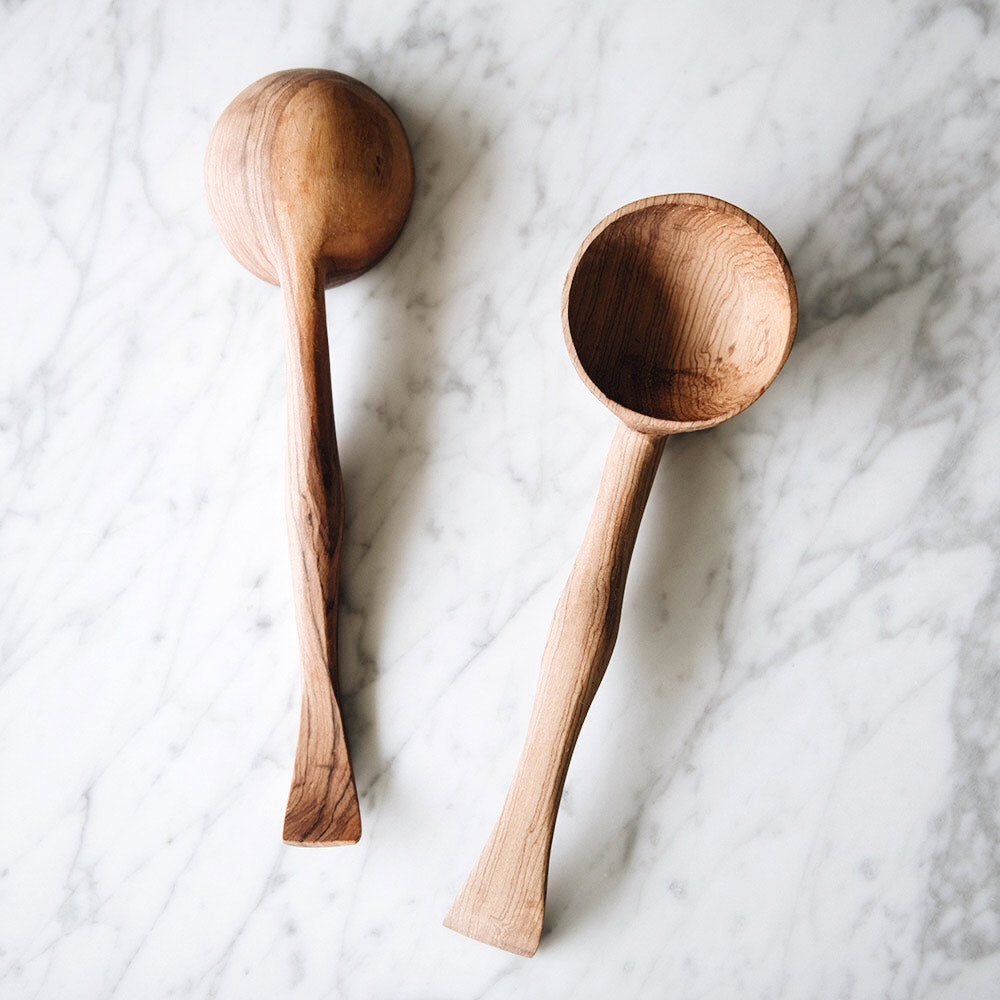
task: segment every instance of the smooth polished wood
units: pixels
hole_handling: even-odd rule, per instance
[[[334,427],[324,289],[351,280],[375,264],[395,242],[410,210],[414,184],[413,161],[405,131],[391,108],[365,84],[331,71],[305,69],[275,73],[252,84],[229,105],[213,128],[205,161],[205,185],[210,210],[222,238],[237,260],[261,279],[281,285],[286,314],[286,363],[288,406],[288,525],[302,670],[302,700],[298,743],[284,827],[285,842],[313,846],[356,843],[361,831],[358,802],[338,698],[337,622],[344,511],[344,494]]]
[[[564,286],[563,321],[569,352],[584,382],[621,420],[604,470],[593,515],[552,622],[525,744],[498,822],[472,872],[445,919],[446,927],[525,957],[535,954],[542,931],[552,837],[567,770],[584,718],[608,665],[617,635],[628,568],[636,536],[667,435],[713,426],[746,408],[763,393],[787,359],[796,331],[797,303],[792,273],[777,242],[760,223],[735,206],[704,195],[682,194],[645,199],[619,209],[594,228],[577,253]]]
[[[568,764],[584,719],[609,662],[618,631],[625,581],[638,529],[666,438],[651,438],[620,424],[607,460],[596,504],[579,553],[556,609],[543,656],[535,702],[519,764],[501,814],[488,843],[471,876],[445,920],[446,926],[528,957],[536,951],[542,928],[551,840]],[[508,914],[518,917],[509,923],[502,918]]]
[[[711,427],[742,411],[764,392],[785,362],[794,339],[798,304],[791,270],[777,241],[758,220],[726,201],[700,194],[674,194],[643,199],[618,209],[595,227],[578,250],[563,289],[563,325],[565,340],[576,369],[589,389],[624,422],[640,432],[663,435]]]

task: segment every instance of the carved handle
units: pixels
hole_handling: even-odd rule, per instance
[[[525,745],[502,811],[484,851],[444,921],[446,926],[471,937],[524,956],[534,955],[541,937],[552,835],[567,769],[582,723],[606,669],[617,636],[626,577],[638,529],[666,438],[654,439],[620,425],[614,438],[603,474],[596,504],[581,548],[555,612],[543,657],[538,687]]]
[[[281,276],[287,323],[286,364],[288,407],[288,523],[293,583],[302,668],[302,694],[300,724],[292,783],[285,816],[284,839],[287,843],[314,846],[356,843],[360,836],[360,817],[356,792],[338,699],[337,623],[344,508],[344,495],[335,434],[325,313],[324,276],[313,267],[298,266]]]

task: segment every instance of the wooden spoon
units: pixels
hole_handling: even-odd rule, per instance
[[[306,69],[274,73],[249,86],[225,110],[212,131],[205,162],[205,184],[210,211],[224,242],[239,262],[263,280],[281,285],[287,317],[286,364],[288,403],[288,519],[303,681],[299,737],[284,827],[285,842],[313,846],[356,843],[360,836],[360,814],[338,699],[337,639],[338,585],[344,513],[343,487],[334,429],[324,289],[348,281],[374,265],[393,245],[409,213],[414,187],[413,163],[407,136],[392,109],[366,85],[336,72]]]
[[[797,301],[792,274],[776,240],[759,222],[733,205],[704,195],[676,194],[644,199],[622,207],[598,224],[579,249],[565,281],[562,312],[566,343],[578,373],[590,390],[620,419],[584,541],[558,605],[543,656],[540,678],[526,741],[499,820],[479,860],[444,921],[448,928],[526,957],[536,952],[542,929],[552,834],[570,758],[585,716],[610,659],[617,634],[627,571],[641,518],[667,435],[714,426],[745,409],[765,391],[787,358],[796,331]]]

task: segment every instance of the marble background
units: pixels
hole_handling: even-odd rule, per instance
[[[415,998],[529,997],[996,998],[1000,979],[1000,693],[997,559],[1000,437],[1000,11],[994,2],[678,3],[235,3],[7,0],[0,9],[0,989],[2,998],[270,997]],[[637,545],[617,651],[580,740],[555,836],[546,934],[535,959],[523,960],[445,931],[440,921],[489,832],[520,749],[548,622],[582,534],[615,422],[578,383],[562,343],[558,301],[566,267],[589,226],[624,201],[676,189],[712,192],[760,216],[787,249],[801,293],[800,340],[766,398],[726,426],[669,443]],[[297,719],[298,677],[283,515],[284,394],[279,294],[240,269],[214,235],[201,190],[201,163],[210,124],[241,87],[271,70],[300,65],[335,67],[373,84],[399,111],[414,144],[419,184],[413,215],[396,249],[373,273],[328,295],[336,411],[349,500],[341,650],[347,713],[366,831],[358,848],[307,852],[280,843]]]

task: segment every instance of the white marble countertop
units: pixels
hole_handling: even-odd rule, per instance
[[[0,553],[0,997],[396,998],[615,997],[994,999],[1000,979],[1000,695],[997,580],[1000,434],[1000,9],[919,2],[578,4],[64,2],[24,0],[0,12],[0,301],[2,307]],[[537,957],[526,961],[445,931],[440,921],[489,833],[520,750],[548,623],[587,520],[614,422],[577,380],[561,340],[561,281],[579,241],[603,214],[636,197],[686,189],[718,194],[760,217],[784,244],[799,283],[800,340],[768,396],[726,426],[669,443],[637,544],[617,648],[574,757],[553,849],[547,927]],[[341,654],[347,716],[365,828],[358,847],[310,851],[283,846],[281,828],[297,722],[298,670],[283,517],[284,415],[280,295],[238,267],[213,232],[200,185],[209,126],[240,88],[269,71],[303,64],[336,68],[369,82],[397,108],[414,144],[419,190],[401,242],[370,275],[328,294],[337,423],[348,493]]]

